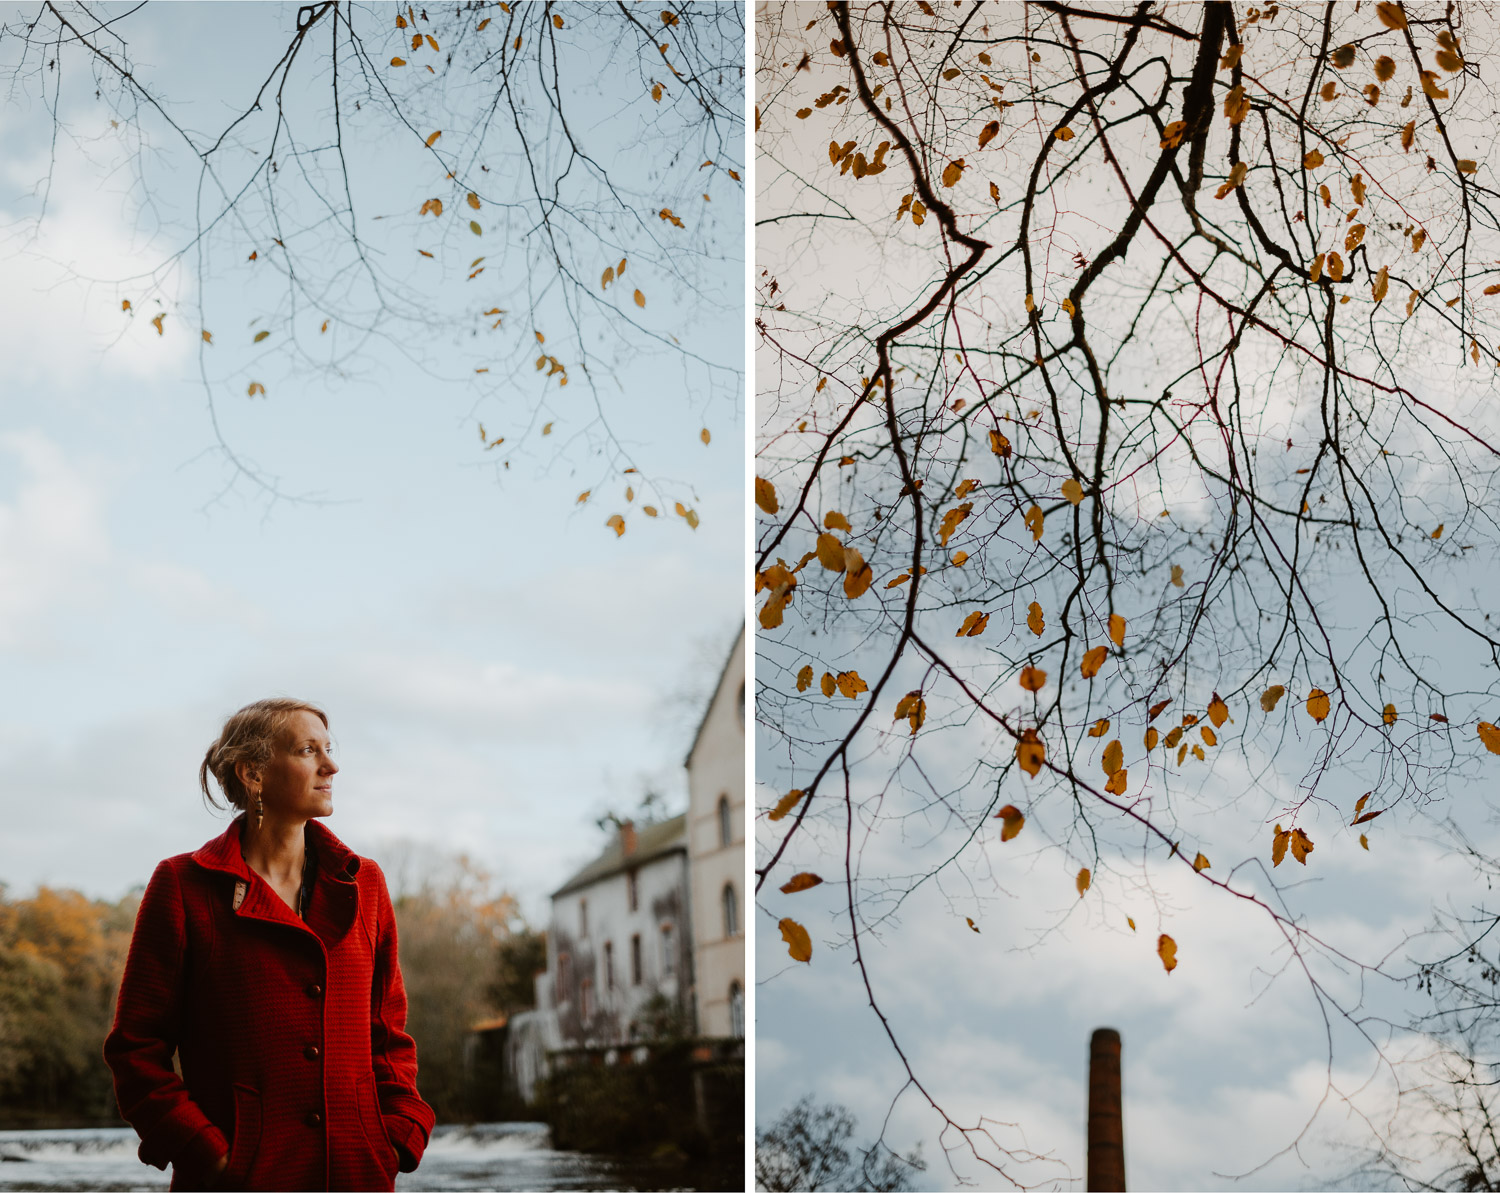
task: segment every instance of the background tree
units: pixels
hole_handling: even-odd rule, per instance
[[[738,258],[742,239],[743,13],[739,5],[670,5],[648,13],[622,4],[468,4],[372,8],[333,1],[263,10],[286,31],[252,92],[215,98],[223,123],[194,128],[132,43],[141,7],[44,2],[0,27],[0,70],[17,111],[33,105],[53,121],[53,150],[38,185],[35,223],[11,232],[21,250],[44,220],[61,154],[80,151],[125,192],[143,236],[161,247],[158,263],[141,277],[87,277],[117,291],[121,321],[149,320],[158,336],[191,336],[216,442],[237,479],[279,495],[274,465],[256,463],[222,429],[227,402],[275,401],[279,382],[321,375],[330,385],[408,358],[438,383],[470,392],[481,445],[503,471],[519,456],[533,461],[555,426],[572,464],[586,464],[599,482],[616,479],[630,493],[609,524],[623,534],[623,510],[640,496],[647,515],[676,513],[696,529],[692,494],[670,479],[672,452],[738,417],[741,365],[694,334],[741,301],[737,283],[726,284],[721,262]],[[681,443],[645,445],[633,439],[622,370],[649,360],[660,395],[681,406]],[[101,140],[63,122],[74,91],[87,88],[110,121]]]
[[[1104,900],[1131,933],[1127,895],[1155,906],[1141,945],[1167,972],[1192,962],[1194,941],[1173,938],[1159,887],[1168,867],[1188,873],[1203,897],[1259,907],[1327,1022],[1330,1073],[1335,1030],[1379,1052],[1395,1022],[1370,991],[1399,996],[1407,960],[1314,933],[1289,875],[1317,874],[1321,851],[1409,831],[1499,754],[1496,634],[1483,592],[1495,580],[1497,238],[1487,90],[1476,82],[1497,27],[1488,9],[1376,6],[917,4],[762,10],[758,45],[758,693],[762,777],[780,787],[762,822],[756,891],[795,964],[817,952],[796,900],[824,879],[842,884],[839,939],[850,951],[906,1080],[935,1112],[944,1144],[1015,1178],[1028,1154],[945,1112],[936,1076],[905,1049],[868,969],[869,943],[922,887],[937,883],[975,933],[981,893],[1002,890],[999,858],[1043,838],[1082,900]]]
[[[858,1160],[849,1147],[856,1123],[845,1107],[837,1104],[817,1105],[809,1095],[779,1117],[767,1130],[757,1132],[755,1163],[757,1188],[769,1190],[816,1190],[825,1189],[894,1191],[913,1188],[908,1180],[925,1169],[917,1149],[904,1158],[876,1143],[858,1151]]]

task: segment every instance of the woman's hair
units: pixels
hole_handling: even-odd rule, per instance
[[[328,727],[328,718],[320,708],[307,702],[284,696],[257,701],[242,708],[227,719],[218,738],[209,748],[200,767],[199,779],[205,800],[212,807],[219,807],[209,788],[208,776],[212,774],[232,807],[245,810],[249,796],[235,771],[239,761],[262,766],[273,758],[278,740],[283,734],[291,714],[302,710],[314,714]]]

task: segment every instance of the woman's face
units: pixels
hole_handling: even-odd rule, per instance
[[[298,710],[290,715],[276,752],[263,771],[262,796],[267,808],[282,816],[298,818],[326,817],[332,814],[332,777],[339,769],[330,756],[331,742],[328,731],[317,716],[304,710]]]

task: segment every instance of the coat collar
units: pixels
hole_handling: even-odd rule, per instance
[[[357,904],[357,875],[362,860],[317,819],[306,822],[307,844],[313,849],[317,867],[317,884],[323,889],[314,893],[306,922],[297,918],[248,866],[241,851],[242,815],[233,820],[223,833],[190,855],[202,868],[231,875],[235,880],[232,907],[236,914],[306,928],[331,945],[351,927]]]
[[[337,881],[353,881],[360,868],[360,858],[318,820],[309,820],[305,828],[308,844],[313,848],[319,872]],[[253,874],[244,859],[241,847],[242,828],[244,819],[242,815],[235,818],[221,835],[206,843],[191,855],[195,862],[207,869],[228,873],[248,882]]]

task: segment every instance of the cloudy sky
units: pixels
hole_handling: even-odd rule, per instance
[[[77,60],[65,59],[61,129],[48,186],[52,128],[33,74],[0,112],[1,353],[7,364],[0,399],[0,878],[17,894],[47,882],[113,898],[146,879],[157,861],[223,831],[196,793],[196,767],[227,713],[269,693],[297,694],[327,708],[342,768],[330,827],[362,853],[402,840],[475,857],[537,917],[548,891],[601,845],[591,820],[606,808],[632,808],[649,785],[683,803],[682,757],[743,610],[743,407],[733,375],[742,363],[742,202],[721,177],[711,183],[717,221],[692,230],[722,240],[715,259],[678,275],[637,265],[636,284],[652,296],[640,321],[665,347],[634,361],[618,344],[584,384],[544,390],[527,324],[505,349],[527,366],[481,389],[456,331],[453,363],[411,350],[397,321],[366,342],[347,337],[333,363],[250,353],[252,327],[296,328],[229,267],[244,262],[243,241],[210,242],[201,284],[191,253],[176,270],[160,267],[186,241],[196,179],[159,123],[120,129]],[[137,65],[191,130],[220,129],[286,43],[296,6],[153,5],[123,27]],[[657,490],[696,509],[699,528],[672,514],[650,521],[625,499],[630,478],[585,435],[596,399]],[[363,174],[365,213],[409,220],[434,186],[430,167],[388,162]],[[480,249],[429,222],[431,258],[387,253],[386,278],[420,296],[427,259],[451,275]],[[524,263],[489,210],[485,243],[511,293],[525,288]],[[710,390],[666,343],[671,336],[719,367]],[[480,444],[478,423],[520,445],[508,468]],[[227,459],[210,417],[210,393],[224,443],[283,496],[252,482]],[[351,123],[355,162],[378,162]],[[135,166],[152,178],[151,206],[142,205]],[[628,515],[623,538],[603,525],[615,511]],[[246,399],[247,378],[267,384],[266,399]],[[565,358],[567,337],[555,332],[547,349]],[[620,104],[650,102],[632,83]],[[148,319],[167,311],[162,335]]]

